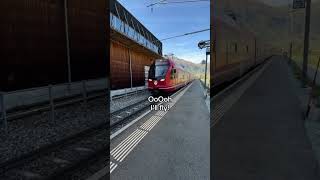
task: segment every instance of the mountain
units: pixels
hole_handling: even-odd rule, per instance
[[[272,6],[281,6],[288,5],[288,0],[257,0],[259,1]],[[294,0],[290,0],[290,4],[291,2],[292,1]]]
[[[287,30],[288,25],[287,16],[287,12],[280,8],[273,7],[265,4],[259,1],[253,0],[229,0],[225,1],[220,1],[216,3],[217,15],[220,16],[228,13],[232,13],[236,18],[235,22],[240,26],[252,31],[256,33],[258,37],[264,41],[272,40],[280,34],[283,34],[279,38],[287,39],[288,37],[285,30]]]
[[[290,1],[286,0],[256,0],[262,2],[271,6],[288,6],[289,2],[291,5],[293,2],[293,0],[288,0]],[[312,0],[312,2],[319,2],[319,0]]]
[[[276,7],[279,6],[283,6],[288,7],[289,4],[292,5],[294,1],[295,0],[250,0],[251,2],[262,3],[267,5]],[[240,2],[244,2],[241,0],[237,1],[238,0],[224,0],[225,2],[228,1],[234,1],[231,3],[234,3],[235,1],[242,3]],[[310,0],[313,2],[311,3],[316,3],[320,2],[320,0]]]
[[[171,59],[177,64],[184,68],[187,71],[193,74],[198,76],[203,75],[204,75],[205,69],[205,64],[198,64],[191,62],[187,60],[181,59],[175,56],[164,55],[165,58]],[[210,64],[208,63],[207,67],[209,73],[209,70]]]
[[[294,42],[294,47],[301,52],[304,34],[304,9],[296,10],[293,14],[293,34],[290,33],[290,28],[291,26],[287,3],[283,1],[273,0],[228,0],[224,1],[216,1],[216,15],[221,15],[232,12],[236,18],[236,23],[256,33],[260,39],[277,47],[288,48],[290,40]],[[310,39],[311,49],[320,49],[320,21],[317,19],[320,15],[320,2],[312,0],[311,21],[311,30]],[[271,6],[272,3],[278,6]],[[277,1],[279,3],[273,3]]]

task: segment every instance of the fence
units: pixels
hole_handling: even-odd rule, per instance
[[[49,85],[44,87],[33,88],[15,91],[7,92],[0,92],[0,121],[6,130],[8,117],[14,117],[23,115],[42,110],[50,110],[51,118],[54,119],[55,107],[67,104],[75,103],[73,102],[78,101],[83,101],[85,104],[90,94],[97,92],[102,92],[102,94],[104,90],[106,95],[107,87],[107,78],[101,78],[103,79],[86,80],[78,82],[69,83],[53,85]],[[12,116],[8,116],[8,112],[11,112]],[[22,112],[21,109],[28,109]],[[13,113],[18,110],[20,111],[17,113]]]

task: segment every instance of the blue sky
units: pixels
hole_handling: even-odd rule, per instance
[[[146,6],[155,2],[159,2],[159,0],[117,0],[155,35],[158,39],[162,39],[173,36],[204,29],[210,28],[210,2],[201,2],[178,4],[173,4],[157,5],[153,6],[153,12],[151,8]],[[196,63],[200,63],[205,57],[205,50],[201,50],[196,46],[200,40],[209,40],[210,36],[210,31],[200,33],[196,34],[163,41],[163,54],[173,53],[177,57]],[[168,0],[168,2],[173,1],[183,1],[181,0]]]

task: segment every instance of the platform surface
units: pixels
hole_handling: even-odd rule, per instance
[[[202,88],[200,82],[196,80],[179,100],[154,127],[140,142],[121,163],[118,163],[118,167],[111,173],[110,178],[114,180],[124,180],[129,179],[138,180],[150,179],[155,180],[184,179],[182,180],[195,179],[200,180],[205,179],[209,179],[210,172],[210,133],[209,122],[210,120],[208,108],[206,104]],[[111,142],[111,149],[120,142],[116,139]],[[128,136],[126,133],[121,136]]]
[[[271,57],[271,63],[259,77],[244,93],[239,99],[223,116],[217,125],[211,128],[211,171],[215,180],[320,180],[317,170],[317,162],[310,142],[305,131],[301,105],[299,100],[295,92],[296,87],[290,79],[290,75],[287,62],[279,56]]]

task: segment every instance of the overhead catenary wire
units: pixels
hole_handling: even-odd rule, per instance
[[[160,0],[160,1],[147,5],[147,7],[151,7],[158,4],[163,4],[180,3],[184,3],[201,2],[210,2],[210,0],[188,0],[178,1],[174,1]],[[161,41],[159,42],[171,39],[185,36],[194,34],[203,32],[208,31],[211,29],[209,28],[207,29],[205,29],[192,32],[183,34],[182,35],[178,35],[171,37],[166,38],[159,40],[155,41]]]
[[[207,29],[205,29],[191,32],[182,34],[180,35],[178,35],[166,38],[160,40],[158,41],[163,41],[175,38],[186,36],[199,33],[203,32],[208,31],[211,29],[209,28]]]
[[[158,4],[163,4],[161,5],[166,4],[174,4],[183,3],[187,3],[202,2],[210,2],[210,0],[190,0],[176,1],[172,1],[163,0],[147,5],[147,7],[151,7]]]
[[[161,4],[167,0],[160,0],[160,1],[147,5],[147,7],[149,7],[153,6],[157,4]]]

